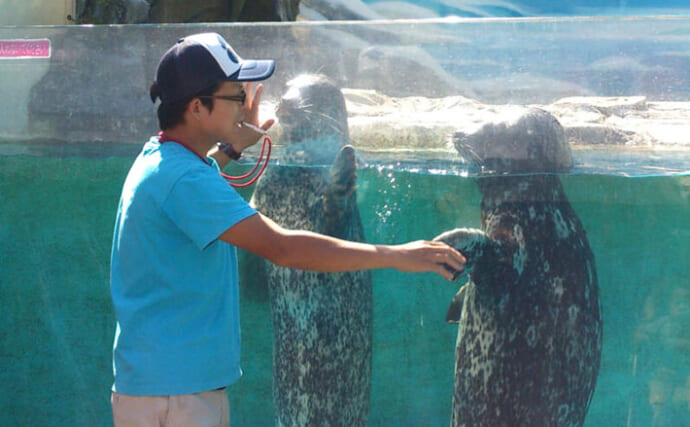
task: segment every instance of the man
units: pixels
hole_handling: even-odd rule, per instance
[[[240,378],[240,354],[237,246],[282,266],[328,272],[335,272],[392,267],[404,271],[434,271],[451,280],[451,270],[461,270],[465,259],[458,252],[442,243],[419,241],[396,246],[355,243],[305,231],[285,230],[249,206],[219,174],[218,170],[258,140],[259,133],[240,124],[244,121],[258,126],[258,109],[263,87],[259,85],[252,97],[252,82],[266,79],[274,72],[273,60],[242,60],[219,34],[207,33],[182,38],[161,59],[151,91],[152,100],[161,99],[157,114],[162,132],[146,143],[132,166],[123,187],[115,225],[111,263],[111,290],[117,321],[113,360],[115,378],[112,399],[115,426],[154,426],[165,425],[214,426],[229,424],[229,411],[225,388]],[[274,122],[269,119],[260,126],[266,131]]]

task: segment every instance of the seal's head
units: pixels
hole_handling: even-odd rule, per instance
[[[474,133],[457,132],[453,137],[454,145],[461,155],[478,167],[483,174],[498,174],[565,173],[573,167],[573,158],[563,128],[556,118],[546,111],[535,108],[520,109],[517,115],[500,121],[486,124]]]
[[[286,143],[293,143],[320,139],[334,136],[343,141],[349,141],[347,114],[344,96],[338,87],[328,77],[318,74],[302,74],[287,82],[286,89],[276,110],[276,115],[281,125]]]

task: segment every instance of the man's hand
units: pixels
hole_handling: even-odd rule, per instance
[[[259,109],[263,88],[263,84],[258,84],[254,93],[252,93],[253,85],[250,81],[245,87],[247,95],[244,107],[244,121],[261,128],[266,132],[274,123],[275,119],[268,119],[259,126]],[[238,126],[235,131],[231,142],[236,151],[240,152],[256,143],[261,138],[262,134],[246,126]]]
[[[395,268],[401,271],[414,272],[429,271],[438,273],[448,280],[453,280],[461,272],[466,261],[465,257],[455,249],[445,243],[436,241],[415,241],[404,244],[392,246],[396,253],[401,255],[399,263],[396,263]]]

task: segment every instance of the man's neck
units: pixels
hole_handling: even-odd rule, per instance
[[[202,137],[200,132],[198,132],[185,126],[177,126],[164,130],[163,132],[168,140],[179,142],[184,144],[189,149],[190,149],[202,158],[206,158],[208,151],[214,146],[214,141],[209,141]]]

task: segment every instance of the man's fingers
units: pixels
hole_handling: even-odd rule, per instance
[[[443,260],[443,262],[448,264],[453,267],[462,267],[463,264],[466,263],[466,259],[463,254],[462,254],[454,248],[442,242],[432,242],[439,247],[439,255]]]
[[[448,280],[455,280],[460,275],[463,270],[463,266],[467,259],[457,250],[443,242],[433,242],[440,252],[436,253],[438,259],[437,264],[440,265],[440,274]]]

